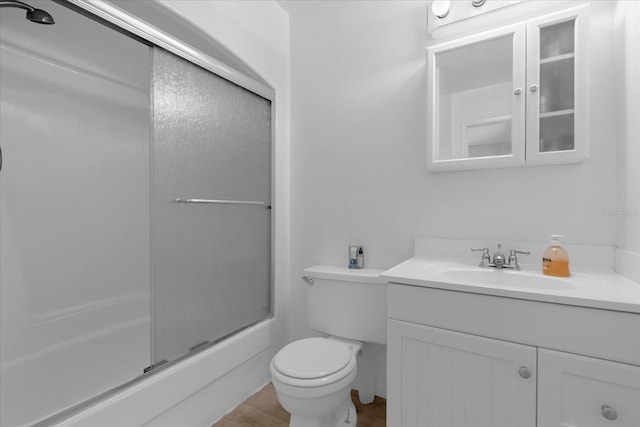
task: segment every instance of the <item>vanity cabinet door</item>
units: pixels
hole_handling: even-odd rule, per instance
[[[538,381],[538,426],[543,427],[559,426],[606,427],[640,427],[640,367],[544,349],[540,349],[538,361],[539,370]]]
[[[527,58],[526,161],[528,165],[578,162],[588,158],[587,100],[588,88],[588,21],[587,5],[566,11],[527,21]]]
[[[388,425],[408,427],[457,427],[461,426],[478,427],[534,427],[536,422],[536,348],[389,319],[388,324]]]

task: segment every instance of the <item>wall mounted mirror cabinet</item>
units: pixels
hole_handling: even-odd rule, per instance
[[[427,138],[428,168],[434,171],[461,170],[548,164],[577,163],[588,158],[588,116],[587,93],[588,71],[587,63],[588,6],[582,6],[475,35],[449,41],[427,48]]]

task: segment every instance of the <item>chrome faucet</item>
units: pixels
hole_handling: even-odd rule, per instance
[[[491,258],[490,253],[488,248],[475,249],[471,248],[471,251],[482,251],[482,258],[479,267],[486,268],[494,268],[501,269],[505,268],[510,269],[520,270],[520,268],[516,254],[530,255],[530,251],[520,251],[512,249],[510,250],[508,259],[506,259],[504,254],[501,251],[501,244],[498,244],[498,249],[493,256],[493,261]]]
[[[497,244],[498,248],[498,250],[494,253],[493,258],[493,265],[497,268],[502,268],[506,265],[506,260],[504,255],[501,251],[501,244]]]

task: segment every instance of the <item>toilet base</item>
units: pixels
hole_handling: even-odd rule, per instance
[[[355,406],[350,399],[343,406],[332,413],[323,417],[308,417],[292,414],[291,417],[289,427],[356,427],[357,423],[357,415]]]

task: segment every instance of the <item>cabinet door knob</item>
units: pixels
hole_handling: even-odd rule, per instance
[[[538,85],[536,84],[534,84],[530,86],[530,90],[532,93],[537,91],[538,89]]]
[[[617,413],[614,409],[607,405],[603,405],[601,410],[602,416],[608,420],[612,421],[617,419]]]
[[[514,90],[514,94],[516,95],[520,95],[522,93],[522,89],[521,88],[517,88]]]
[[[519,370],[519,375],[523,378],[527,379],[527,378],[531,377],[531,371],[526,367],[521,367]]]

